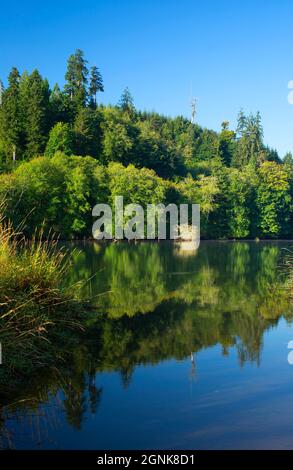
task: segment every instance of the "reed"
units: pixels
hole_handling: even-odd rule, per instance
[[[70,259],[66,252],[53,237],[44,240],[42,230],[35,234],[32,240],[26,240],[19,230],[15,230],[6,218],[0,215],[0,340],[3,352],[3,366],[1,370],[17,371],[46,365],[48,349],[47,345],[52,341],[51,334],[57,325],[59,329],[65,330],[69,328],[81,328],[78,318],[82,308],[77,296],[78,289],[62,287],[64,276],[70,263]]]

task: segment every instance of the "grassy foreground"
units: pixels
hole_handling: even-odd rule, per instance
[[[62,280],[69,263],[64,259],[66,252],[58,246],[56,241],[43,241],[41,236],[35,237],[29,241],[14,230],[9,222],[0,216],[0,337],[3,364],[0,371],[0,383],[11,382],[11,377],[15,377],[16,382],[40,367],[49,365],[54,350],[53,345],[56,341],[56,330],[61,330],[64,337],[68,329],[80,327],[78,320],[82,310],[80,303],[71,288],[62,287]]]

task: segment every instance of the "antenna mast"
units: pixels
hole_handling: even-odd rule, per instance
[[[193,97],[191,100],[191,118],[190,120],[192,124],[194,124],[196,116],[197,110],[197,99]]]

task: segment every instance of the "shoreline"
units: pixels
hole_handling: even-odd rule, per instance
[[[116,240],[97,240],[93,238],[67,239],[60,239],[59,237],[58,242],[71,243],[89,243],[87,242],[102,244],[106,244],[127,243],[131,244],[144,243],[185,243],[189,243],[193,240],[160,240],[156,239],[150,240],[146,239],[126,240],[128,239]],[[200,243],[212,242],[227,243],[247,242],[252,243],[293,243],[293,239],[250,239],[207,239],[205,238],[200,240]]]

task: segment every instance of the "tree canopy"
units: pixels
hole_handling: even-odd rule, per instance
[[[98,202],[111,202],[113,194],[123,193],[129,202],[144,201],[146,205],[159,195],[163,202],[201,203],[202,233],[204,237],[227,238],[292,237],[293,157],[289,151],[282,160],[276,150],[265,145],[260,113],[246,115],[242,109],[238,116],[236,129],[231,129],[228,121],[223,121],[220,132],[204,128],[182,116],[171,118],[157,113],[137,110],[131,93],[126,86],[117,105],[103,105],[97,96],[104,91],[103,76],[95,64],[88,69],[88,62],[80,49],[68,58],[64,89],[55,84],[51,90],[48,81],[37,71],[20,73],[17,68],[11,69],[6,86],[1,83],[0,126],[0,195],[8,200],[7,210],[13,222],[18,224],[23,216],[33,210],[34,215],[28,225],[28,233],[33,233],[34,227],[43,221],[48,229],[52,226],[64,237],[90,236],[91,207]]]

